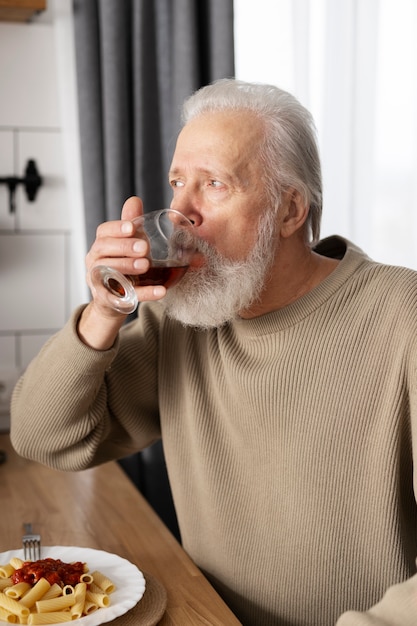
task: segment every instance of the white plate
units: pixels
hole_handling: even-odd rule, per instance
[[[145,591],[145,579],[141,571],[133,564],[117,555],[99,550],[69,546],[60,546],[48,547],[42,546],[41,558],[49,558],[59,559],[67,563],[75,561],[86,562],[90,571],[99,570],[115,583],[116,589],[110,596],[111,603],[109,607],[101,608],[89,615],[81,618],[73,623],[83,626],[99,626],[121,616],[136,605],[142,597]],[[24,559],[22,550],[13,550],[6,552],[0,553],[0,564],[4,565],[14,556]],[[6,623],[0,620],[0,624]]]

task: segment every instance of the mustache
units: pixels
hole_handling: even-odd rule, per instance
[[[197,247],[199,244],[199,239],[188,229],[183,227],[175,228],[169,236],[168,245],[171,251],[176,251],[177,253],[182,250],[189,253],[197,249]]]
[[[202,256],[220,261],[222,258],[213,246],[206,241],[202,239],[188,228],[181,227],[172,232],[170,239],[170,245],[171,249],[189,254],[194,253],[199,256]]]

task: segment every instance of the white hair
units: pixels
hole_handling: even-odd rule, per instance
[[[258,154],[263,163],[266,191],[273,206],[280,205],[282,192],[291,187],[298,191],[309,209],[306,225],[308,229],[308,236],[313,246],[319,239],[322,207],[322,190],[321,167],[314,122],[310,112],[291,94],[273,85],[249,83],[233,79],[222,79],[199,89],[184,102],[182,119],[185,124],[192,119],[207,112],[247,110],[253,112],[263,123],[264,130],[262,143],[258,146]]]

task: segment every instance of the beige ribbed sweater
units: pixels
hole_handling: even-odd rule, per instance
[[[417,274],[408,269],[387,267],[373,262],[352,245],[334,237],[321,243],[320,252],[344,257],[336,270],[321,285],[288,307],[253,320],[238,320],[220,329],[206,332],[187,329],[165,318],[161,304],[141,305],[140,319],[123,329],[116,347],[106,352],[96,352],[79,342],[75,330],[77,311],[65,328],[48,343],[17,385],[12,405],[12,440],[19,453],[62,470],[78,470],[134,451],[162,435],[184,547],[203,570],[245,626],[332,626],[347,610],[364,611],[379,601],[389,586],[406,579],[415,572],[416,540],[416,508],[412,478],[413,434],[416,428],[417,338]],[[392,626],[417,624],[417,580],[409,581],[416,599],[397,601],[395,590],[382,604],[382,611],[415,611],[414,621],[392,621]],[[341,618],[340,626],[387,624],[368,614],[350,613]]]

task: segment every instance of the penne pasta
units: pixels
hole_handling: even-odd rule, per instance
[[[9,562],[10,565],[16,570],[16,569],[20,569],[24,564],[24,561],[21,559],[17,557],[12,557]]]
[[[83,573],[80,578],[80,582],[86,582],[84,583],[89,584],[93,583],[93,576],[89,573]]]
[[[31,587],[32,586],[28,583],[24,582],[20,582],[9,587],[4,590],[4,593],[10,597],[16,599],[20,599]]]
[[[20,604],[31,609],[39,599],[49,590],[51,586],[49,582],[45,578],[41,578],[20,600]]]
[[[23,605],[18,601],[14,599],[9,597],[5,593],[0,593],[0,607],[4,608],[7,611],[19,617],[24,617],[29,615],[29,608]]]
[[[14,614],[11,613],[5,609],[1,607],[0,608],[0,620],[5,622],[8,623],[18,623],[18,617]]]
[[[91,601],[86,598],[83,610],[83,615],[88,615],[95,611],[99,608],[97,604]]]
[[[74,620],[81,618],[83,613],[84,609],[86,594],[87,585],[83,582],[81,582],[76,585],[74,592],[75,604],[71,608],[71,613]]]
[[[92,574],[94,582],[97,586],[101,588],[104,592],[108,594],[113,592],[115,589],[115,587],[112,581],[110,580],[100,572],[95,570]]]
[[[9,563],[5,564],[0,566],[0,578],[8,578],[12,575],[15,570],[15,568]]]
[[[67,563],[58,560],[48,559],[32,562],[13,557],[8,564],[1,566],[2,574],[0,578],[0,622],[14,624],[26,625],[39,624],[57,624],[80,619],[100,609],[108,607],[110,603],[109,595],[115,588],[113,582],[100,571],[89,572],[87,564],[79,562]],[[55,581],[58,570],[60,584]],[[33,584],[29,582],[34,579],[38,581]],[[46,577],[51,573],[50,582]]]
[[[52,612],[50,613],[45,613],[41,614],[35,613],[30,614],[28,618],[27,624],[29,625],[52,624],[63,623],[72,621],[71,613],[57,612]]]
[[[12,580],[9,578],[0,578],[0,591],[2,591],[13,584]]]
[[[46,592],[42,597],[43,600],[54,598],[60,596],[62,593],[62,589],[59,584],[55,583],[46,591]]]
[[[96,604],[99,608],[104,608],[110,605],[110,600],[107,594],[99,593],[95,593],[88,590],[86,592],[86,601],[88,601]]]
[[[88,587],[89,591],[90,591],[93,593],[103,593],[103,590],[99,587],[93,582],[94,583],[89,584]]]
[[[38,613],[63,611],[62,610],[69,608],[75,604],[75,599],[74,594],[60,596],[47,600],[38,600],[36,603],[36,609]]]

